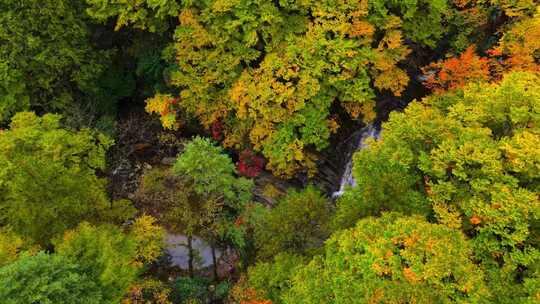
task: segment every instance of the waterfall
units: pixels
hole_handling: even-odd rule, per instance
[[[332,197],[336,198],[342,196],[344,192],[347,187],[351,187],[356,185],[352,172],[353,162],[352,158],[355,152],[362,149],[366,148],[366,143],[365,143],[368,138],[373,138],[378,139],[380,135],[380,131],[378,127],[373,124],[369,124],[354,135],[355,143],[352,150],[348,155],[348,160],[343,174],[341,179],[340,184],[339,190],[333,193]]]

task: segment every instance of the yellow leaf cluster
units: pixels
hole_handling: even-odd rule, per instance
[[[157,223],[155,218],[147,215],[144,215],[136,219],[131,229],[131,233],[137,242],[137,261],[143,263],[150,263],[156,260],[161,255],[163,247],[164,230]]]
[[[372,121],[376,118],[376,113],[374,109],[375,103],[372,101],[368,102],[362,103],[356,103],[352,102],[342,103],[342,106],[353,119],[358,119],[362,114],[363,121],[367,123]]]
[[[401,94],[408,84],[409,82],[409,77],[406,72],[394,66],[393,68],[386,70],[382,70],[380,74],[378,74],[375,78],[374,84],[377,88],[390,90],[395,96],[401,96]]]
[[[174,104],[176,103],[176,99],[168,94],[158,94],[153,97],[146,100],[146,105],[145,110],[149,113],[155,113],[159,115],[163,128],[177,130],[180,126],[179,120],[178,122],[176,112],[174,108]]]
[[[437,218],[438,222],[450,228],[456,229],[460,229],[462,220],[461,217],[460,212],[453,207],[442,203],[433,203],[433,209]]]
[[[409,78],[406,72],[397,67],[397,63],[405,58],[411,51],[403,45],[403,40],[401,31],[397,30],[389,30],[379,44],[373,63],[374,74],[375,78],[374,83],[375,87],[382,90],[386,89],[391,91],[396,96],[401,96],[401,94],[408,84]]]
[[[540,6],[538,6],[536,14],[530,18],[526,18],[520,21],[508,31],[504,35],[497,48],[492,51],[493,53],[506,55],[508,57],[503,64],[511,70],[530,71],[540,71],[540,64],[538,64],[538,53],[540,53]]]

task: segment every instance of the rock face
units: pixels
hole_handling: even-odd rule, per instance
[[[255,200],[264,204],[268,206],[274,206],[277,202],[277,198],[281,196],[286,193],[288,189],[298,187],[293,182],[289,181],[282,180],[274,176],[270,172],[262,171],[254,180],[255,185],[253,191],[253,195]]]
[[[138,187],[139,183],[139,178],[143,171],[143,166],[140,164],[128,158],[120,159],[115,161],[114,166],[110,171],[109,176],[111,189],[110,190],[112,199],[115,200],[125,198],[132,199],[133,194]]]
[[[319,156],[318,171],[316,176],[309,182],[315,185],[323,191],[330,194],[334,192],[339,187],[340,175],[342,169],[341,160],[339,155],[334,149],[330,152],[335,154],[331,157],[325,154]],[[308,185],[305,184],[304,187]]]
[[[109,150],[107,163],[109,167],[107,173],[110,180],[110,190],[111,196],[114,200],[126,198],[132,199],[134,193],[138,187],[139,179],[145,170],[149,170],[153,167],[162,165],[169,166],[173,165],[176,160],[176,156],[181,150],[185,139],[172,132],[164,131],[159,121],[153,118],[141,109],[134,109],[130,112],[126,112],[119,118],[117,128],[117,137],[115,141],[115,145]]]
[[[318,171],[316,175],[309,179],[303,175],[299,175],[292,179],[288,180],[284,180],[274,176],[269,171],[262,171],[254,180],[255,187],[253,191],[254,199],[268,206],[274,206],[277,202],[278,198],[285,194],[290,189],[300,189],[305,187],[309,184],[313,184],[326,193],[330,194],[339,189],[341,172],[342,171],[340,162],[333,159],[324,154],[318,155]]]
[[[119,118],[117,126],[117,137],[115,140],[115,144],[108,152],[108,176],[110,180],[110,192],[113,200],[127,198],[131,199],[138,186],[139,178],[145,169],[151,162],[152,157],[157,153],[158,142],[157,135],[161,128],[159,122],[155,122],[150,116],[141,111],[133,110]]]

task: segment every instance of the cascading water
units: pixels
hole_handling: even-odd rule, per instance
[[[380,135],[380,129],[373,124],[369,124],[358,132],[358,134],[354,137],[356,140],[352,150],[348,156],[348,161],[345,167],[345,169],[340,182],[340,186],[338,191],[334,192],[332,196],[335,198],[339,197],[343,194],[347,187],[351,187],[356,185],[352,172],[353,163],[352,162],[352,158],[355,152],[362,149],[366,148],[366,140],[370,138],[378,139]]]

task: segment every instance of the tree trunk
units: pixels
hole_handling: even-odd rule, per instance
[[[188,263],[188,267],[189,275],[192,279],[194,276],[194,265],[193,267],[194,257],[192,241],[192,237],[190,234],[187,239],[188,241],[188,256],[189,254]]]
[[[215,246],[213,245],[212,244],[211,248],[213,263],[214,280],[218,281],[217,261],[215,249]]]

